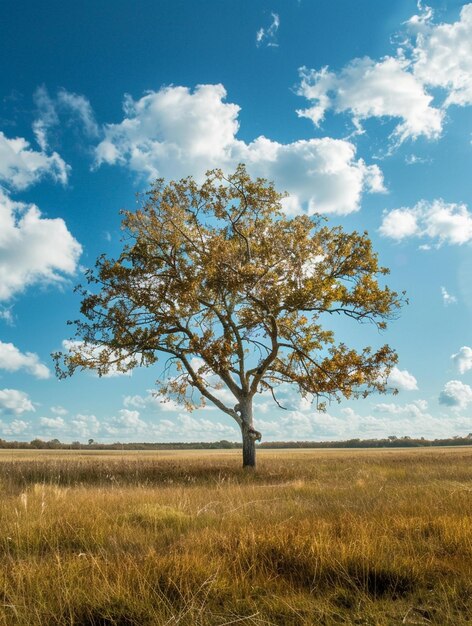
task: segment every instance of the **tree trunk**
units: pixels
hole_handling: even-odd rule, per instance
[[[245,432],[244,427],[242,432],[243,446],[243,468],[255,468],[256,464],[256,455],[255,440],[248,431]]]
[[[256,464],[256,451],[255,442],[261,439],[261,434],[253,428],[252,398],[245,402],[241,402],[239,406],[240,414],[242,422],[241,426],[243,447],[243,468],[255,468]]]

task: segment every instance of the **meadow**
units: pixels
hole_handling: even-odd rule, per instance
[[[260,450],[256,472],[241,470],[241,451],[155,452],[0,451],[0,625],[70,625],[169,626],[239,625],[422,624],[455,625],[472,623],[472,447],[384,450]]]

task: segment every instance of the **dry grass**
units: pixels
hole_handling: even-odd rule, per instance
[[[240,470],[240,452],[128,453],[0,452],[0,624],[46,626],[63,624],[86,625],[199,625],[420,624],[454,625],[472,623],[472,449],[457,448],[436,450],[336,451],[260,451],[257,473]]]

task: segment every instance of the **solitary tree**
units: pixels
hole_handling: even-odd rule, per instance
[[[389,271],[379,265],[366,233],[346,233],[339,227],[329,228],[322,217],[302,215],[290,219],[282,212],[282,196],[264,179],[251,180],[242,164],[227,178],[219,169],[208,173],[205,182],[199,186],[191,177],[165,185],[163,180],[157,180],[136,212],[124,212],[125,245],[118,259],[99,256],[94,269],[87,272],[88,288],[77,287],[82,296],[81,311],[83,318],[74,322],[77,334],[67,354],[55,354],[58,375],[65,378],[77,369],[94,369],[102,376],[114,369],[124,372],[139,365],[150,366],[164,355],[167,359],[158,382],[158,393],[185,403],[190,410],[209,401],[236,421],[242,432],[244,466],[255,466],[255,441],[262,437],[253,424],[253,400],[257,393],[269,392],[277,403],[277,387],[287,383],[296,385],[301,395],[316,400],[318,410],[324,409],[325,400],[365,396],[373,391],[386,392],[388,374],[398,357],[387,344],[375,351],[368,347],[358,351],[336,341],[334,333],[321,325],[323,318],[338,315],[360,322],[369,321],[382,330],[402,304],[402,297],[377,281]]]

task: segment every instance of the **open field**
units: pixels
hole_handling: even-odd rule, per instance
[[[423,624],[454,625],[472,623],[472,448],[398,450],[261,450],[256,473],[240,470],[241,451],[135,452],[0,451],[0,625],[61,625],[210,625]]]

